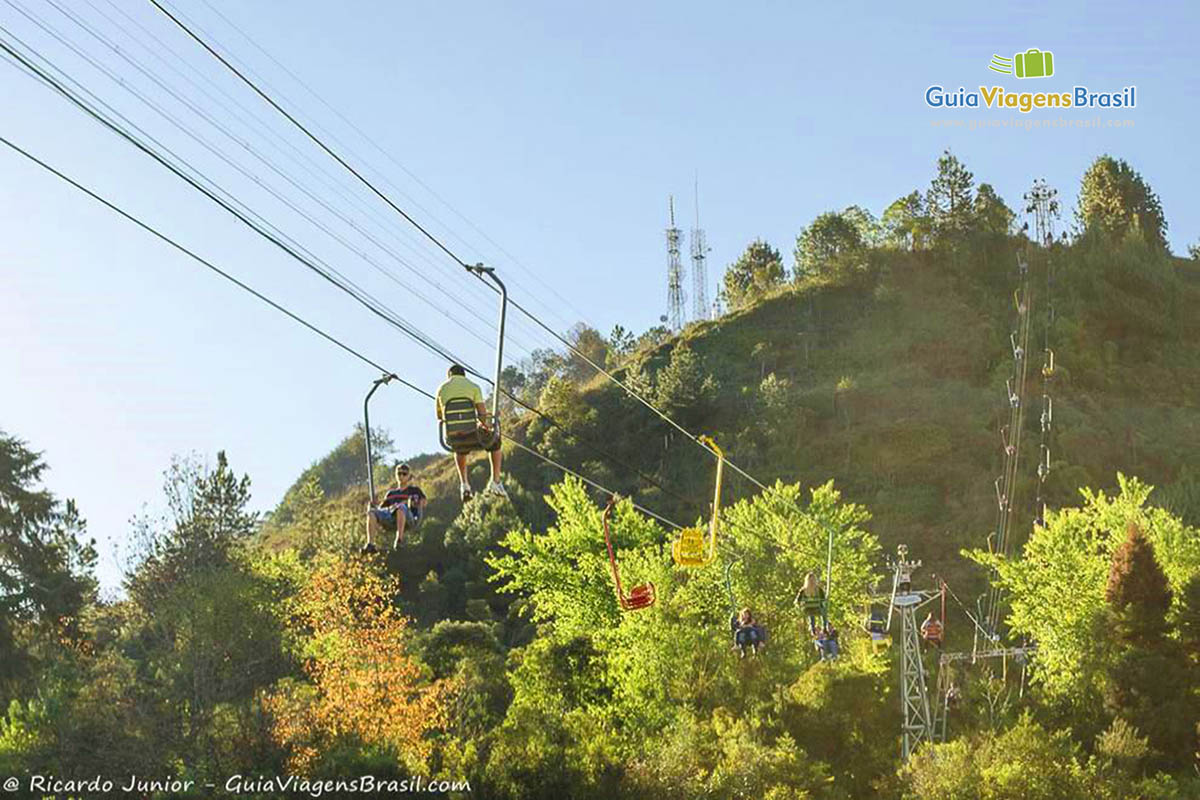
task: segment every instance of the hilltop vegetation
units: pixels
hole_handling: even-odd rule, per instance
[[[860,207],[823,214],[799,235],[791,273],[771,245],[755,241],[725,275],[724,292],[732,309],[717,320],[690,324],[678,337],[653,329],[636,341],[621,329],[606,338],[582,326],[571,333],[580,348],[690,431],[712,433],[735,462],[763,481],[818,486],[832,478],[847,497],[870,508],[887,550],[904,541],[935,571],[979,591],[982,574],[959,558],[961,548],[982,546],[995,521],[994,481],[1003,464],[1000,430],[1007,420],[1005,381],[1010,372],[1018,255],[1028,244],[1012,213],[985,183],[971,193],[969,172],[951,156],[944,156],[928,199],[915,192],[890,207],[879,224]],[[1119,471],[1158,487],[1156,498],[1195,524],[1200,521],[1200,488],[1196,454],[1180,443],[1200,440],[1200,353],[1194,344],[1200,334],[1200,263],[1170,257],[1163,248],[1161,208],[1151,235],[1143,236],[1134,216],[1122,227],[1117,212],[1132,191],[1136,209],[1154,194],[1144,184],[1136,191],[1117,186],[1107,200],[1085,190],[1080,214],[1105,214],[1069,242],[1061,240],[1031,255],[1034,326],[1029,404],[1040,407],[1047,268],[1053,268],[1055,378],[1052,468],[1045,490],[1051,508],[1077,503],[1080,488],[1114,489]],[[712,463],[694,444],[576,356],[545,352],[506,373],[507,388],[560,424],[514,412],[508,429],[529,446],[682,523],[706,515]],[[538,529],[548,522],[539,499],[561,476],[518,450],[507,455],[508,470],[522,491],[521,517]],[[1015,504],[1015,530],[1027,531],[1033,521],[1038,414],[1029,413]],[[363,501],[360,434],[339,446],[354,469],[323,489],[328,496],[348,489]],[[421,475],[438,488],[437,512],[444,525],[457,513],[452,480],[444,459]],[[1140,181],[1129,168],[1100,158],[1084,184],[1106,184],[1096,173]],[[734,499],[758,492],[750,482],[730,473],[726,489]]]
[[[714,461],[685,436],[587,365],[586,355],[690,431],[711,434],[766,490],[727,470],[717,565],[688,572],[672,567],[668,550],[674,531],[620,501],[612,518],[623,582],[654,584],[656,604],[633,614],[617,609],[600,523],[605,497],[517,449],[505,449],[511,504],[483,496],[461,505],[449,458],[395,453],[385,432],[374,433],[382,486],[396,457],[405,456],[431,499],[427,519],[387,558],[358,558],[366,496],[361,427],[303,473],[267,521],[248,513],[249,484],[219,455],[215,467],[182,462],[167,475],[171,516],[139,525],[141,548],[119,602],[97,602],[76,512],[36,491],[37,459],[16,440],[2,439],[3,600],[15,613],[0,622],[1,676],[0,773],[137,774],[171,770],[204,781],[290,770],[321,777],[424,775],[471,782],[471,796],[494,798],[1062,798],[1194,798],[1200,731],[1200,430],[1199,265],[1167,252],[1165,215],[1152,190],[1128,164],[1103,156],[1084,177],[1071,235],[1033,245],[1006,203],[947,152],[927,191],[907,193],[876,217],[858,206],[823,214],[797,234],[790,266],[770,242],[752,242],[721,283],[727,313],[679,332],[573,329],[574,353],[543,352],[504,373],[505,390],[542,414],[506,402],[506,431],[518,441],[681,524],[707,517]],[[1024,685],[1018,669],[955,668],[960,697],[949,718],[949,738],[900,763],[896,654],[874,655],[859,628],[871,586],[899,542],[924,561],[918,584],[942,575],[969,604],[992,572],[1007,601],[1007,630],[1039,645]],[[1038,415],[1028,413],[1009,558],[987,551],[995,519],[1019,255],[1029,260],[1037,352],[1053,299],[1054,421],[1045,525],[1033,525]],[[830,531],[835,555],[829,617],[842,633],[843,658],[820,663],[792,601],[805,571],[822,570]],[[747,605],[770,632],[765,652],[741,659],[731,647],[728,616]],[[952,602],[948,647],[970,647],[970,623]],[[1041,398],[1037,355],[1027,403]],[[476,487],[486,467],[472,461]],[[37,593],[50,580],[64,592]]]

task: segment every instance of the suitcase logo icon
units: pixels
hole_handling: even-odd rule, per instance
[[[1049,77],[1054,74],[1053,54],[1049,51],[1042,51],[1036,48],[1032,48],[1023,53],[1017,53],[1011,58],[993,55],[988,67],[993,71],[1005,74],[1011,74],[1018,78],[1036,78]]]

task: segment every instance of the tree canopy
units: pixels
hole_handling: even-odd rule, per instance
[[[1123,160],[1104,155],[1097,158],[1083,175],[1076,211],[1076,219],[1080,229],[1118,238],[1131,233],[1158,249],[1165,250],[1167,223],[1159,198],[1139,173]]]

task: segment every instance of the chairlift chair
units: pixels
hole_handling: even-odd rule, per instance
[[[499,404],[507,306],[507,291],[505,285],[495,274],[494,268],[477,264],[467,269],[478,275],[487,278],[498,287],[500,296],[499,315],[492,403],[489,420],[480,419],[478,409],[469,398],[452,398],[444,404],[442,417],[439,421],[439,437],[442,448],[448,452],[467,453],[493,449],[501,438],[501,432]]]
[[[871,648],[873,653],[879,653],[886,652],[892,644],[892,639],[887,630],[887,623],[885,615],[880,611],[873,610],[869,600],[867,612],[864,622],[864,629],[868,634],[871,640]]]
[[[716,556],[716,543],[724,460],[723,452],[710,437],[700,436],[698,440],[716,454],[718,460],[716,470],[714,495],[711,519],[708,528],[707,540],[703,529],[699,527],[691,527],[681,530],[672,545],[672,557],[677,566],[688,568],[704,567],[712,563]]]
[[[946,582],[938,578],[941,597],[941,605],[939,617],[930,620],[933,624],[927,626],[923,624],[920,633],[923,640],[939,647],[943,644],[945,636],[946,616],[945,608],[946,596]]]
[[[611,497],[603,515],[603,529],[610,565],[619,606],[623,611],[632,611],[644,609],[654,604],[656,597],[655,586],[651,583],[637,584],[632,586],[628,594],[623,591],[620,579],[618,566],[611,538],[610,527],[610,518],[617,498]]]
[[[731,572],[735,564],[741,562],[741,557],[737,557],[727,563],[724,570],[724,579],[730,610],[730,628],[735,640],[735,648],[737,645],[736,636],[740,627],[738,603],[732,587]],[[769,639],[767,626],[760,621],[756,621],[755,626],[758,631],[760,644],[765,645]]]

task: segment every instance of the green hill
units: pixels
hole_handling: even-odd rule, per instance
[[[995,236],[970,240],[953,249],[912,252],[877,247],[836,272],[777,287],[745,307],[622,357],[608,353],[617,375],[641,391],[690,431],[712,433],[733,461],[767,484],[778,479],[814,487],[832,478],[848,500],[865,505],[874,515],[872,527],[888,550],[905,541],[935,574],[977,585],[982,575],[957,555],[963,547],[984,547],[997,515],[994,482],[1003,465],[1000,429],[1008,419],[1005,384],[1012,362],[1009,334],[1015,324],[1016,253],[1027,245],[1024,237]],[[1031,267],[1034,324],[1026,422],[1013,527],[1019,544],[1033,521],[1040,398],[1042,389],[1040,345],[1047,306],[1046,269],[1053,268],[1056,317],[1050,338],[1056,361],[1051,473],[1046,491],[1050,507],[1076,504],[1080,487],[1115,488],[1117,472],[1133,474],[1160,488],[1159,498],[1193,521],[1200,456],[1184,443],[1200,441],[1200,353],[1197,348],[1200,271],[1193,262],[1157,256],[1136,240],[1114,244],[1085,239],[1035,253]],[[684,524],[706,513],[713,462],[699,448],[603,377],[572,378],[570,363],[520,375],[527,397],[562,425],[557,428],[527,413],[509,420],[509,432],[534,448]],[[413,569],[447,561],[435,542],[459,511],[450,458],[415,461],[432,491],[431,520],[421,533],[431,550]],[[536,530],[546,514],[538,499],[561,474],[519,451],[508,451],[507,467],[527,523]],[[312,469],[328,496],[346,491],[363,501],[360,431]],[[729,472],[727,500],[757,492],[751,483]],[[294,491],[283,502],[279,513],[290,513]],[[666,492],[637,477],[639,472],[662,484]]]

